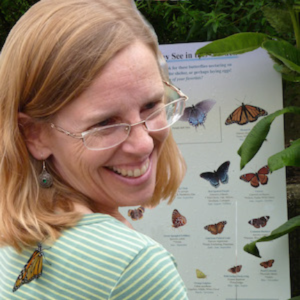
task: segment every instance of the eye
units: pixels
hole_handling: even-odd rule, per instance
[[[162,101],[157,101],[155,102],[150,102],[145,105],[143,109],[145,111],[153,111],[159,108],[163,105]]]
[[[117,122],[118,121],[114,118],[108,118],[104,120],[100,122],[99,122],[93,126],[93,128],[102,127],[103,127],[116,124]]]

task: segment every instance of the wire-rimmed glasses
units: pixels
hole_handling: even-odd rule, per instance
[[[85,147],[90,150],[104,150],[112,148],[124,142],[128,137],[132,127],[143,123],[148,132],[156,132],[168,128],[180,119],[183,114],[185,107],[185,103],[188,99],[188,97],[173,85],[164,81],[165,91],[165,104],[162,103],[160,107],[153,112],[145,119],[133,124],[120,123],[96,128],[79,133],[72,133],[52,123],[50,123],[51,128],[55,129],[73,138],[80,139],[82,140]]]

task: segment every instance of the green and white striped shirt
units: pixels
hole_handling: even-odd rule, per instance
[[[63,232],[62,236],[48,249],[43,250],[44,254],[43,273],[39,279],[32,281],[28,284],[24,284],[13,294],[12,289],[20,272],[33,252],[33,250],[24,250],[20,256],[13,249],[8,247],[0,248],[0,299],[51,299],[55,300],[66,299],[114,299],[118,300],[151,299],[159,300],[182,299],[187,299],[186,289],[178,272],[172,255],[159,244],[148,237],[127,227],[122,223],[108,215],[100,214],[92,214],[84,216],[76,226]]]

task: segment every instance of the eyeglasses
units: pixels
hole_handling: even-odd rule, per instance
[[[128,137],[132,127],[143,123],[148,132],[155,132],[163,130],[171,126],[180,119],[183,114],[185,107],[185,103],[188,99],[188,97],[173,85],[167,82],[163,82],[165,87],[164,100],[165,105],[163,103],[159,105],[160,107],[153,112],[145,119],[133,124],[122,123],[100,127],[95,128],[79,133],[72,133],[52,123],[50,123],[51,128],[55,129],[73,138],[80,139],[82,140],[85,147],[90,150],[104,150],[112,148],[124,142]]]

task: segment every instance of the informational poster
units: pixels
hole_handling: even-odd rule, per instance
[[[187,163],[187,173],[174,202],[169,206],[165,201],[153,209],[132,207],[121,209],[136,230],[144,233],[160,243],[175,256],[179,271],[187,287],[189,299],[226,300],[236,299],[251,300],[284,300],[290,298],[289,263],[289,253],[287,236],[271,242],[258,243],[261,259],[247,253],[243,249],[244,245],[268,234],[287,220],[285,173],[284,168],[271,174],[266,166],[268,157],[284,148],[283,118],[277,118],[272,125],[269,135],[258,153],[244,169],[240,171],[240,158],[237,151],[247,135],[256,123],[267,115],[282,108],[282,83],[280,75],[273,69],[273,63],[266,52],[260,49],[242,55],[230,56],[197,58],[194,53],[205,43],[192,43],[188,44],[162,45],[160,48],[168,64],[171,82],[189,96],[185,116],[172,127],[173,134]]]

